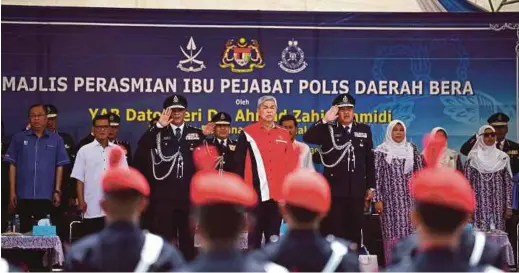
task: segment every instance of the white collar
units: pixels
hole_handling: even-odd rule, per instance
[[[227,138],[222,140],[222,139],[217,138],[215,137],[217,143],[220,144],[222,142],[224,143],[222,143],[225,147],[227,144],[228,140]]]
[[[183,123],[179,126],[178,126],[171,124],[171,126],[174,132],[177,128],[180,128],[181,133],[182,133],[185,125],[185,123]]]
[[[93,143],[94,142],[96,146],[100,146],[102,147],[101,143],[96,140],[98,139],[94,139]],[[108,142],[107,148],[108,147],[110,147],[114,145],[114,143],[109,141]]]

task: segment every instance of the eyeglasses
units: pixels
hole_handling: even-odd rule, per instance
[[[32,114],[28,116],[32,119],[47,117],[46,116],[45,114],[44,114]]]
[[[497,135],[493,132],[491,133],[486,133],[480,134],[483,136],[487,138],[492,137],[493,138]]]

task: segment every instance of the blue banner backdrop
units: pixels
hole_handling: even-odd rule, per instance
[[[481,14],[315,13],[112,9],[2,6],[2,117],[9,135],[21,130],[27,122],[27,106],[36,103],[54,103],[59,109],[59,130],[70,133],[77,141],[89,133],[93,114],[116,110],[122,117],[121,138],[130,140],[134,148],[152,116],[158,114],[166,97],[175,94],[185,95],[189,102],[189,122],[196,126],[203,126],[216,111],[227,111],[234,117],[233,134],[255,119],[256,100],[263,94],[273,94],[278,100],[281,113],[294,113],[300,121],[301,132],[322,116],[337,94],[349,92],[357,99],[357,121],[371,123],[376,145],[382,141],[387,123],[393,119],[402,119],[408,127],[408,138],[421,147],[421,136],[436,126],[445,127],[449,134],[450,147],[457,148],[484,123],[492,113],[500,111],[511,116],[509,139],[517,140],[517,75],[518,25],[513,14]]]

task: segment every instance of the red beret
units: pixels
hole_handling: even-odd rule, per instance
[[[241,177],[235,174],[226,172],[220,174],[215,170],[208,170],[204,171],[200,171],[193,176],[191,184],[191,199],[192,203],[199,206],[220,203],[226,203],[247,206],[254,206],[257,202],[257,194],[250,186],[246,184]]]
[[[105,193],[124,190],[135,190],[145,196],[149,196],[150,190],[147,180],[140,172],[130,167],[121,166],[122,157],[124,156],[124,151],[118,146],[113,146],[109,151],[109,167],[102,177],[102,189]]]
[[[308,169],[301,169],[287,175],[284,181],[282,192],[282,199],[285,203],[323,214],[327,214],[331,205],[331,197],[330,188],[325,178],[318,172]]]
[[[410,182],[410,190],[411,194],[416,201],[449,207],[470,213],[474,212],[476,204],[474,192],[469,182],[462,173],[454,169],[446,167],[438,167],[434,168],[426,168],[414,175]]]
[[[216,165],[217,159],[220,155],[218,149],[213,145],[203,144],[199,146],[193,151],[193,160],[197,170],[209,170],[214,169]]]

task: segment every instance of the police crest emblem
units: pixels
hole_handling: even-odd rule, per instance
[[[288,45],[282,52],[281,56],[281,60],[278,64],[281,69],[289,73],[297,73],[303,71],[308,65],[304,59],[304,53],[302,49],[298,45],[298,41],[293,39],[288,41]]]
[[[252,72],[256,68],[262,68],[265,66],[260,48],[259,42],[256,40],[251,40],[249,44],[246,39],[242,37],[236,42],[232,39],[227,41],[220,65],[221,68],[230,68],[232,72],[239,73],[248,73]]]

